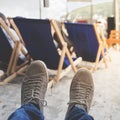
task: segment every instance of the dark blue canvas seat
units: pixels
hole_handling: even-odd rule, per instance
[[[3,32],[1,26],[0,28],[0,61],[5,63],[8,64],[9,64],[9,63],[11,56],[12,53],[12,49],[6,37]]]
[[[3,65],[4,65],[3,68],[6,67],[8,67],[11,57],[13,50],[5,35],[1,27],[0,28],[0,60]],[[23,63],[25,61],[23,61],[19,58],[17,62],[17,65],[19,65]],[[5,71],[7,70],[2,69]]]
[[[70,39],[73,43],[75,52],[77,56],[78,57],[82,57],[82,60],[85,61],[97,63],[96,64],[94,69],[96,69],[96,67],[99,61],[103,58],[104,58],[103,61],[104,59],[105,67],[106,65],[107,67],[105,58],[104,56],[105,48],[100,37],[99,33],[97,33],[96,26],[92,24],[76,23],[65,23],[65,26],[66,28]]]
[[[56,48],[53,42],[53,39],[51,34],[51,30],[50,21],[48,20],[32,19],[19,18],[15,18],[13,19],[19,30],[22,36],[29,54],[33,59],[34,60],[40,60],[44,61],[48,68],[56,70],[57,69],[59,64],[60,56],[58,53]],[[63,68],[65,68],[70,64],[67,58],[64,59]]]
[[[95,33],[94,28],[92,24],[87,24],[71,23],[65,23],[65,26],[69,35],[69,36],[73,43],[75,48],[74,47],[77,56],[81,56],[83,60],[93,62],[95,62],[98,50],[98,41]]]

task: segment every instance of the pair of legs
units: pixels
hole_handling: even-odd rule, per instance
[[[23,81],[21,89],[21,107],[9,116],[8,120],[44,120],[43,110],[44,104],[45,106],[47,102],[45,100],[45,94],[47,89],[48,79],[48,75],[46,65],[41,61],[37,60],[37,61],[32,62],[30,66],[28,68]],[[90,72],[86,69],[83,69],[83,68],[79,70],[78,71],[73,78],[71,83],[70,90],[70,98],[68,108],[66,115],[65,120],[93,120],[93,117],[89,115],[88,114],[92,100],[93,97],[94,87],[92,76]]]

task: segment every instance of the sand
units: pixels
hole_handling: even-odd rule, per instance
[[[114,50],[116,49],[112,49],[110,50],[110,54],[112,61],[108,63],[108,68],[104,68],[104,65],[101,64],[97,70],[93,73],[92,73],[94,81],[95,88],[94,95],[91,108],[89,112],[89,114],[93,116],[95,120],[120,120],[120,72],[120,51]],[[52,89],[48,89],[46,94],[47,106],[44,108],[45,120],[64,120],[65,115],[67,108],[67,103],[69,100],[69,88],[71,81],[71,80],[74,75],[72,71],[67,75],[57,84]],[[19,78],[11,83],[8,84],[4,86],[0,86],[0,120],[6,120],[10,114],[14,111],[19,107],[20,107],[21,85],[21,77],[19,77]]]

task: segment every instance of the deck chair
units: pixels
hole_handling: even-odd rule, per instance
[[[114,45],[119,44],[120,46],[120,31],[118,30],[111,30],[110,33],[110,35],[108,39],[107,38],[107,43],[110,48],[113,44]]]
[[[78,57],[82,57],[82,60],[85,61],[95,63],[94,68],[93,66],[92,71],[95,71],[97,68],[98,64],[102,58],[103,58],[106,68],[107,66],[107,65],[104,53],[104,47],[103,43],[100,38],[100,37],[96,31],[96,26],[91,24],[87,24],[73,23],[65,23],[65,26],[67,30],[68,34],[74,45],[75,52],[77,56]]]
[[[48,69],[57,70],[57,74],[55,78],[56,79],[50,80],[51,84],[50,86],[57,82],[66,74],[71,70],[71,66],[73,70],[75,73],[77,70],[75,65],[78,64],[81,60],[81,58],[78,59],[73,62],[73,60],[70,55],[70,54],[67,48],[67,45],[63,40],[61,41],[62,49],[61,55],[59,55],[55,45],[53,41],[52,35],[51,32],[51,26],[54,25],[54,22],[49,20],[31,19],[18,18],[14,18],[12,22],[14,21],[14,23],[12,23],[13,27],[16,30],[18,28],[19,32],[23,38],[24,41],[29,54],[32,58],[34,60],[40,60],[44,61]],[[63,39],[58,30],[57,28],[57,35],[59,35],[60,40],[61,38]],[[57,26],[53,26],[54,29]],[[16,27],[17,25],[17,28]]]
[[[1,69],[2,71],[3,69],[4,73],[1,77],[0,75],[0,85],[3,85],[11,81],[19,74],[24,71],[26,67],[24,63],[24,61],[22,61],[19,57],[19,52],[21,49],[21,43],[20,45],[19,41],[15,41],[15,38],[14,37],[4,22],[0,19],[0,61],[3,65]],[[3,29],[6,31],[11,38],[12,39],[13,39],[15,43],[14,48],[12,48],[5,35],[3,31]]]

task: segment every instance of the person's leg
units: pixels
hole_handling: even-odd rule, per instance
[[[30,103],[23,105],[13,113],[11,115],[8,119],[9,120],[44,120],[44,117],[42,112],[34,105]]]
[[[92,116],[88,115],[88,112],[90,108],[93,97],[94,89],[94,85],[92,76],[89,70],[85,69],[86,68],[81,68],[75,75],[72,80],[72,82],[70,88],[70,100],[68,104],[69,104],[65,119],[66,120],[94,120]]]
[[[23,105],[12,114],[11,115],[8,119],[9,120],[44,120],[43,113],[43,107],[46,103],[45,99],[44,101],[46,91],[47,89],[48,79],[48,75],[46,65],[41,61],[37,60],[37,61],[32,62],[30,66],[29,66],[27,70],[24,78],[23,81],[21,89],[21,105]]]

